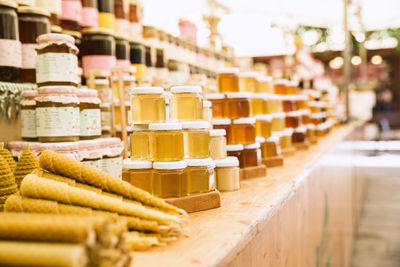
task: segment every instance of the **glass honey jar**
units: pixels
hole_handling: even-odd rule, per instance
[[[98,17],[99,21],[98,22],[98,26],[101,28],[105,28],[114,31],[115,27],[115,23],[114,4],[114,0],[98,0],[98,10],[99,12]]]
[[[286,113],[286,118],[285,120],[287,129],[288,128],[296,128],[301,126],[302,124],[302,113],[298,111],[294,111]]]
[[[243,144],[245,145],[254,143],[256,138],[256,132],[255,127],[256,119],[251,117],[247,118],[242,118],[234,120],[233,121],[231,127],[231,142],[234,144]]]
[[[212,114],[213,118],[224,118],[228,117],[228,113],[225,109],[226,104],[224,103],[226,102],[225,95],[223,94],[207,94],[206,97],[207,100],[211,101],[212,104],[211,108],[212,110]]]
[[[288,128],[281,132],[280,137],[280,144],[282,149],[292,148],[292,141],[293,129]]]
[[[80,113],[80,139],[92,139],[97,138],[101,136],[101,115],[100,104],[101,102],[97,95],[97,91],[94,89],[77,89],[77,96],[79,101]]]
[[[115,103],[113,104],[114,112],[114,121],[113,119],[114,126],[118,126],[121,127],[122,118],[121,109],[121,104],[119,103]],[[129,125],[129,114],[131,114],[130,109],[130,103],[131,102],[127,101],[125,103],[125,113],[126,125]]]
[[[232,119],[245,118],[250,116],[250,100],[251,94],[249,93],[244,92],[241,92],[237,93],[228,93],[227,95],[227,99],[225,109],[228,113],[228,117]]]
[[[306,142],[307,138],[307,127],[303,125],[304,126],[302,126],[295,128],[292,137],[292,143],[302,143]]]
[[[234,191],[240,189],[239,163],[238,159],[235,157],[227,157],[227,158],[220,160],[215,161],[216,169],[215,167],[216,179],[216,186],[219,191]]]
[[[226,146],[227,154],[230,157],[235,157],[238,159],[239,163],[239,167],[242,168],[244,167],[244,156],[243,152],[244,146],[240,144],[235,144],[233,145],[228,145]]]
[[[323,112],[318,112],[320,113],[311,113],[310,118],[310,122],[315,125],[317,126],[317,125],[321,124],[326,121],[327,115],[327,114]]]
[[[258,115],[254,118],[256,118],[256,136],[258,137],[269,138],[272,134],[272,115]]]
[[[285,113],[281,112],[280,113],[276,113],[272,114],[272,119],[271,123],[272,131],[274,132],[278,132],[283,131],[286,127],[285,119],[286,115]]]
[[[153,176],[152,165],[153,165],[151,161],[138,161],[130,159],[124,159],[123,164],[122,176],[122,180],[127,182],[134,186],[153,194]]]
[[[298,111],[301,115],[303,125],[304,124],[308,124],[312,121],[310,119],[311,111],[308,109],[303,109]]]
[[[308,103],[310,109],[312,113],[318,113],[323,112],[323,108],[327,107],[325,106],[327,105],[323,102],[317,101],[312,101]]]
[[[282,96],[280,95],[273,94],[268,96],[267,106],[268,114],[275,113],[283,112],[283,103]]]
[[[226,136],[226,131],[223,129],[212,129],[214,130],[210,130],[210,156],[213,160],[217,160],[226,158],[227,154],[226,147],[226,139],[225,134]]]
[[[164,91],[163,87],[138,87],[131,90],[131,101],[132,123],[137,124],[141,124],[162,122],[166,122],[166,101],[163,95]]]
[[[210,139],[209,128],[210,126],[208,122],[204,121],[185,121],[187,122],[182,122],[182,126],[184,135],[184,142],[185,158],[193,159],[197,159],[208,158],[210,154]]]
[[[244,146],[243,155],[243,164],[244,168],[251,167],[253,167],[261,165],[262,156],[261,151],[260,144],[256,142],[256,143]]]
[[[130,47],[129,40],[122,36],[115,35],[116,49],[116,66],[130,66]]]
[[[149,130],[152,131],[149,138],[150,138],[149,146],[150,152],[150,157],[151,161],[178,161],[184,159],[184,134],[182,130],[182,125],[179,123],[154,123],[149,125]]]
[[[273,92],[273,81],[271,76],[258,76],[257,81],[256,93],[263,93],[272,94]]]
[[[241,92],[249,92],[253,93],[256,91],[257,85],[257,73],[255,72],[244,72],[239,75],[240,79],[239,80],[239,88]]]
[[[267,138],[263,144],[262,142],[262,158],[269,158],[279,156],[281,153],[280,138],[277,136],[272,136],[268,138]]]
[[[287,84],[287,94],[292,95],[294,95],[298,94],[298,82],[296,81],[288,81]]]
[[[285,79],[274,80],[274,93],[276,94],[283,95],[287,94],[287,82],[289,82]]]
[[[170,91],[172,94],[170,105],[170,116],[172,120],[184,121],[187,120],[189,121],[194,120],[202,120],[202,108],[203,110],[202,96],[201,94],[202,90],[200,86],[175,86],[170,89]]]
[[[61,27],[66,30],[77,31],[79,31],[82,17],[82,4],[80,0],[62,0],[62,11],[60,19],[61,19]]]
[[[38,94],[37,90],[27,90],[22,93],[22,100],[20,101],[21,117],[21,136],[22,140],[29,141],[37,141],[36,126],[36,112],[35,114],[36,103],[35,99]]]
[[[145,48],[142,44],[134,42],[130,42],[130,59],[131,65],[135,67],[136,69],[135,76],[137,81],[141,81],[144,79],[146,71],[145,56]]]
[[[213,162],[211,158],[206,158],[204,159],[189,159],[185,160],[187,164],[186,172],[187,174],[188,187],[187,190],[189,195],[209,192],[215,189],[215,184],[214,169]]]
[[[187,163],[184,161],[174,161],[170,162],[153,162],[153,194],[158,197],[164,198],[173,197],[180,197],[185,196],[189,194],[188,189],[188,176],[186,171]]]
[[[250,111],[251,116],[254,116],[264,114],[268,114],[268,106],[267,102],[268,94],[258,93],[252,95],[250,100],[251,104]]]
[[[231,120],[229,119],[213,119],[213,129],[221,129],[225,130],[226,134],[227,143],[230,144],[232,144],[231,136],[230,131],[231,133]]]
[[[224,68],[218,70],[217,83],[219,92],[221,93],[232,92],[239,92],[239,75],[238,77],[239,69],[237,68]]]
[[[314,140],[316,136],[316,126],[313,124],[308,124],[307,126],[306,124],[307,130],[307,139],[310,140]]]
[[[295,104],[295,98],[297,97],[290,95],[284,95],[283,97],[282,95],[283,111],[285,112],[289,112],[294,111],[296,107]]]
[[[80,26],[83,28],[96,27],[98,27],[98,5],[97,0],[82,0],[82,14]]]
[[[213,119],[212,112],[212,103],[211,101],[203,100],[203,111],[202,120],[208,121],[211,128],[212,124],[212,117]]]
[[[150,139],[151,131],[143,127],[135,125],[134,124],[132,133],[130,136],[130,158],[136,160],[150,160]]]

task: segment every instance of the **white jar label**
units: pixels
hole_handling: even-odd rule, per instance
[[[77,56],[72,54],[64,53],[46,53],[37,56],[36,61],[36,77],[37,83],[52,82],[70,82],[77,83],[78,78],[77,75]]]
[[[101,124],[103,128],[106,127],[111,127],[111,113],[110,111],[104,112],[102,110],[101,115]]]
[[[80,136],[94,136],[101,135],[101,120],[100,109],[85,109],[80,112]]]
[[[36,114],[35,110],[31,110],[23,109],[21,111],[21,135],[22,137],[35,138],[37,137],[36,132]]]
[[[89,166],[101,171],[102,169],[102,160],[100,159],[96,160],[84,160],[81,162],[87,166]]]
[[[46,137],[69,136],[79,136],[80,129],[79,116],[79,108],[73,107],[41,107],[36,109],[36,131],[38,137]]]
[[[122,156],[118,157],[108,158],[103,158],[102,161],[102,170],[111,176],[116,178],[121,179],[122,175],[122,165],[123,161]]]

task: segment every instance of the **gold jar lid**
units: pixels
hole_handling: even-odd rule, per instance
[[[51,28],[51,33],[60,33],[62,32],[62,28],[59,26],[55,25],[51,25],[51,26],[50,30]]]
[[[18,4],[15,1],[11,0],[0,0],[0,6],[4,6],[13,8],[17,9],[18,8]]]
[[[48,17],[50,17],[50,12],[41,8],[34,7],[28,6],[21,6],[23,7],[19,7],[17,11],[20,14],[29,14],[40,15]]]
[[[87,28],[81,31],[82,35],[91,35],[98,34],[114,36],[114,34],[113,30],[106,28],[95,27],[93,28]]]
[[[65,34],[69,35],[75,38],[81,39],[82,38],[82,34],[78,31],[64,30],[62,30],[62,33]]]

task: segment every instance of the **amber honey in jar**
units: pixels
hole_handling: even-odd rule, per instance
[[[20,82],[21,61],[22,63],[21,50],[21,43],[19,40],[18,27],[17,6],[17,2],[8,0],[6,1],[2,0],[0,3],[0,70],[0,81],[9,82]]]
[[[285,127],[290,128],[296,128],[301,126],[302,124],[302,112],[297,111],[294,111],[286,113],[286,117],[285,121],[286,123]]]
[[[210,126],[208,122],[204,121],[187,121],[182,123],[182,126],[184,134],[184,138],[185,158],[194,159],[208,158],[210,154],[210,139],[209,128]]]
[[[277,136],[272,136],[266,139],[262,146],[262,158],[269,158],[279,156],[281,153],[280,138]]]
[[[246,145],[244,146],[243,155],[243,162],[244,168],[251,167],[253,167],[261,165],[262,156],[261,151],[260,144],[256,142],[257,143]]]
[[[211,107],[212,109],[212,114],[213,118],[224,118],[228,117],[227,111],[225,109],[225,101],[226,103],[225,95],[223,94],[207,94],[206,97],[207,100],[211,101],[212,105]]]
[[[122,180],[128,182],[132,185],[153,194],[153,184],[152,165],[153,165],[151,161],[140,161],[129,159],[124,159],[123,164],[122,176]]]
[[[327,114],[324,112],[321,112],[317,113],[312,113],[310,116],[310,122],[315,125],[318,125],[326,121],[327,117]]]
[[[202,90],[200,86],[175,86],[170,89],[170,91],[172,94],[170,105],[170,115],[172,120],[184,121],[185,120],[202,120],[202,97],[201,92]]]
[[[286,114],[282,112],[280,113],[273,113],[272,116],[272,125],[271,123],[272,131],[274,132],[278,132],[282,131],[286,128],[286,124],[285,120]]]
[[[272,134],[272,115],[258,115],[254,118],[256,118],[256,136],[258,137],[269,138]]]
[[[189,194],[188,189],[188,178],[186,170],[187,164],[185,161],[174,161],[170,162],[153,162],[153,194],[158,197],[166,198],[171,197],[180,197],[185,196]]]
[[[130,155],[131,159],[138,160],[150,160],[150,136],[152,132],[149,130],[139,126],[134,125],[132,134],[130,136]]]
[[[36,101],[36,132],[40,142],[70,142],[79,140],[80,130],[79,101],[76,95],[76,88],[69,86],[46,86],[38,89],[38,95],[35,99]]]
[[[100,104],[101,102],[95,89],[77,89],[77,95],[79,100],[80,114],[80,139],[92,139],[97,138],[101,136],[101,113]]]
[[[112,68],[116,66],[116,43],[111,30],[102,28],[88,28],[83,30],[82,31],[82,41],[81,48],[83,72],[86,77],[91,72],[109,73]]]
[[[36,107],[36,103],[35,99],[38,95],[37,90],[27,90],[22,93],[22,100],[20,101],[21,111],[21,136],[23,140],[28,141],[37,141],[36,126],[36,115],[35,111]]]
[[[288,81],[287,84],[287,94],[292,95],[294,95],[298,94],[298,82],[296,81]]]
[[[221,129],[225,130],[226,134],[227,144],[232,144],[231,133],[231,120],[229,119],[213,119],[213,129]]]
[[[226,147],[226,143],[227,145],[225,134],[226,136],[226,131],[223,129],[212,129],[214,130],[210,130],[210,156],[213,160],[217,160],[226,158],[227,154]]]
[[[310,119],[311,111],[308,109],[303,109],[298,111],[301,115],[302,119],[302,123],[305,124],[309,124],[311,120]]]
[[[239,69],[237,68],[224,68],[218,70],[217,83],[219,92],[221,93],[232,92],[239,92],[239,75],[238,77]]]
[[[292,141],[293,129],[289,128],[287,128],[283,132],[275,133],[280,136],[280,144],[282,149],[292,148]]]
[[[62,11],[62,0],[36,0],[36,5],[39,9],[40,8],[47,10],[49,13],[50,11],[50,22],[52,26],[58,27],[60,24],[60,18]]]
[[[66,30],[77,31],[79,31],[82,17],[82,5],[81,0],[62,0],[62,4],[61,23],[61,27]]]
[[[120,103],[114,103],[114,125],[117,126],[121,126],[122,118],[121,110],[121,106]],[[130,103],[131,102],[127,101],[125,103],[125,114],[126,124],[129,125],[129,114],[131,113],[130,110]]]
[[[251,116],[254,116],[264,114],[268,114],[268,107],[267,102],[268,94],[259,93],[251,95],[251,101],[250,99],[251,105],[250,112]]]
[[[232,145],[228,145],[226,146],[227,154],[230,157],[235,157],[238,159],[239,163],[239,167],[242,168],[244,167],[244,156],[243,152],[244,146],[240,144],[234,144]]]
[[[308,99],[307,95],[301,94],[303,95],[298,95],[297,98],[298,96],[298,101],[296,103],[296,109],[298,110],[309,109],[308,104]]]
[[[308,140],[312,140],[315,139],[316,135],[316,126],[313,124],[308,124],[307,126],[306,124],[307,130],[307,138]]]
[[[145,59],[145,48],[142,44],[134,42],[130,42],[130,64],[136,68],[135,76],[138,81],[142,81],[144,78],[146,70]]]
[[[274,80],[274,93],[277,94],[283,95],[287,94],[287,82],[289,82],[285,79]]]
[[[242,118],[251,116],[250,115],[250,101],[251,93],[241,92],[237,93],[228,93],[227,96],[227,101],[225,101],[226,105],[225,109],[228,113],[228,117],[232,119]]]
[[[154,123],[149,125],[149,130],[152,131],[150,138],[150,159],[153,161],[176,161],[184,159],[184,134],[182,130],[182,125],[179,123]]]
[[[231,135],[232,143],[235,144],[251,144],[255,142],[256,136],[255,126],[256,120],[255,118],[250,117],[248,118],[242,118],[234,120],[233,121],[231,127]]]
[[[259,93],[265,93],[272,94],[273,92],[273,86],[272,77],[270,76],[258,76],[257,81],[258,81],[257,83],[256,92]]]
[[[241,92],[249,92],[253,93],[256,91],[257,83],[257,73],[255,72],[244,72],[239,75],[240,78],[239,83],[239,88]]]
[[[84,28],[98,27],[98,5],[97,0],[82,0],[82,13],[80,25],[83,29]]]
[[[166,122],[166,101],[163,95],[164,91],[162,87],[139,87],[131,89],[131,101],[132,123],[141,124],[162,122]]]
[[[38,46],[36,49],[37,53],[36,62],[36,80],[38,87],[47,86],[76,86],[79,84],[78,71],[78,62],[77,58],[78,50],[74,43],[75,43],[74,37],[63,34],[55,34],[51,33],[42,35],[37,38]]]
[[[228,157],[221,160],[215,160],[216,169],[215,167],[216,179],[216,186],[219,191],[234,191],[240,189],[239,163],[239,160],[235,157]]]
[[[99,12],[98,19],[99,17],[98,26],[101,28],[106,28],[110,30],[114,31],[115,27],[114,0],[98,0],[98,8]]]
[[[37,46],[36,40],[39,35],[50,33],[50,24],[49,19],[50,13],[45,10],[33,7],[24,6],[18,9],[19,33],[19,38],[22,44],[22,54],[21,77],[20,81],[24,83],[36,83],[36,75],[35,71],[36,65],[36,52],[35,50]]]
[[[189,195],[209,192],[215,189],[215,184],[214,169],[213,162],[211,158],[207,158],[203,159],[186,159],[187,166],[186,170],[188,182],[188,188],[187,190]]]
[[[302,126],[295,128],[292,137],[292,143],[302,143],[306,142],[307,138],[307,127],[303,125],[304,126]]]

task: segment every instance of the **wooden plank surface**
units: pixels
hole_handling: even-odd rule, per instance
[[[297,223],[296,219],[308,216],[311,210],[322,210],[324,196],[321,190],[318,177],[314,175],[314,182],[309,186],[309,173],[319,159],[337,143],[347,136],[353,129],[354,125],[349,125],[335,128],[332,133],[319,140],[318,144],[311,146],[309,150],[296,151],[295,155],[285,160],[285,166],[268,169],[268,177],[246,180],[241,182],[241,191],[221,193],[221,208],[194,213],[190,215],[191,222],[187,227],[187,233],[189,237],[183,237],[165,247],[151,249],[144,252],[135,252],[134,266],[274,266],[317,266],[307,264],[316,263],[316,249],[321,241],[323,220],[323,215],[316,218],[314,223],[317,227],[315,233],[302,231],[302,227],[314,232],[306,223],[313,223],[313,217],[304,219],[302,223]],[[338,246],[340,251],[339,256],[340,260],[350,253],[351,245],[347,240],[343,245]],[[302,254],[296,253],[289,255],[297,247],[303,247]],[[352,195],[345,190],[331,197],[341,198],[341,194]],[[322,239],[324,248],[328,250],[332,244]],[[318,201],[314,201],[314,195],[309,196],[309,192],[318,192]],[[340,224],[353,224],[339,217]],[[316,234],[317,236],[307,241],[307,234]],[[326,263],[326,255],[319,253],[319,257]],[[292,231],[281,228],[285,226],[293,227]],[[282,229],[294,235],[283,235]],[[286,265],[291,255],[290,263],[299,263],[295,265]],[[334,242],[340,242],[339,238],[330,238]],[[344,261],[342,265],[333,264],[332,266],[347,266]],[[330,185],[335,183],[334,179],[330,179]],[[324,172],[317,175],[323,178]],[[307,203],[303,208],[300,203]],[[292,223],[284,225],[283,221]]]

